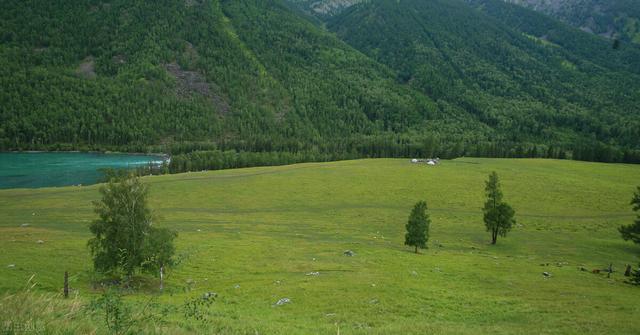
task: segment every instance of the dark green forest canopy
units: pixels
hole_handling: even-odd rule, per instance
[[[355,6],[328,21],[328,31],[318,19],[310,20],[288,3],[275,0],[95,1],[91,0],[50,2],[5,0],[0,2],[0,150],[50,149],[77,149],[143,151],[233,150],[263,152],[306,152],[301,156],[330,158],[440,153],[433,148],[445,148],[449,156],[462,154],[513,155],[528,147],[576,149],[575,143],[589,143],[609,151],[620,161],[624,150],[639,149],[640,51],[625,44],[618,50],[610,50],[602,40],[568,28],[549,38],[534,31],[519,30],[461,1],[376,1]],[[561,40],[581,40],[577,46],[560,44]],[[541,27],[549,23],[538,16]]]
[[[640,6],[637,0],[520,0],[505,0],[505,1],[519,4],[536,10],[551,16],[588,32],[609,38],[622,40],[640,44]]]
[[[56,3],[6,1],[1,4],[2,20],[1,69],[2,145],[5,149],[21,149],[58,144],[131,147],[175,141],[209,141],[233,147],[257,150],[285,147],[311,147],[324,139],[407,131],[425,126],[436,109],[430,99],[396,83],[392,72],[354,50],[328,33],[308,23],[278,2],[268,1],[154,1],[130,2],[68,1]]]
[[[622,50],[613,50],[608,41],[579,31],[522,8],[513,16],[524,22],[516,22],[509,16],[516,7],[497,1],[484,1],[480,11],[461,2],[440,0],[430,1],[408,0],[402,1],[382,0],[354,6],[329,20],[329,28],[352,46],[397,71],[399,82],[404,82],[431,97],[439,104],[461,109],[471,114],[503,135],[515,141],[539,141],[543,139],[562,142],[567,139],[584,137],[619,145],[637,148],[640,125],[640,113],[637,106],[640,101],[640,48],[625,43]]]

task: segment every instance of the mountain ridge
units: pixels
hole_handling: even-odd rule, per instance
[[[505,1],[524,6],[546,14],[579,28],[584,31],[604,37],[612,39],[619,39],[637,44],[640,43],[640,4],[631,0],[613,0],[609,1],[597,0],[505,0]]]

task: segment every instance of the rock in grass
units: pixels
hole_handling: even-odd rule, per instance
[[[44,244],[44,241],[43,240],[39,240],[35,242],[38,244]]]
[[[543,272],[543,276],[547,277],[551,277],[551,274],[548,272]]]
[[[9,268],[15,268],[15,264],[10,264],[6,267]]]
[[[355,255],[355,253],[354,252],[350,250],[345,250],[347,251],[344,251],[343,255],[346,256],[351,257]]]
[[[202,298],[205,300],[211,300],[209,299],[215,300],[216,297],[217,299],[218,294],[214,292],[207,292],[205,293],[204,293]]]
[[[277,306],[281,306],[289,303],[292,301],[288,298],[281,298],[283,299],[279,299],[276,303]]]
[[[305,275],[307,276],[317,276],[321,274],[318,272],[310,272]]]

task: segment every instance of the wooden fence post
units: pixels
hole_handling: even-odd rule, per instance
[[[64,276],[64,288],[63,290],[65,299],[66,298],[68,298],[69,294],[68,274],[68,271],[65,271]]]

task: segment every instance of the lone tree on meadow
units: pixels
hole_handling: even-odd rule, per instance
[[[631,284],[640,286],[640,264],[638,270],[634,271],[632,274],[630,281]]]
[[[418,248],[426,249],[429,236],[430,219],[427,213],[427,204],[425,201],[421,201],[416,204],[412,210],[407,223],[406,226],[405,245],[414,246],[415,248],[415,253],[418,253]]]
[[[94,202],[95,211],[99,218],[90,224],[90,231],[94,236],[88,243],[93,258],[94,266],[97,271],[114,275],[124,274],[129,277],[139,270],[162,274],[164,267],[172,265],[175,250],[173,242],[178,235],[174,232],[153,226],[152,215],[147,203],[148,189],[138,178],[132,175],[121,175],[113,175],[105,186],[100,187],[101,200]]]
[[[506,203],[502,201],[503,197],[498,176],[496,172],[492,172],[486,182],[485,190],[487,198],[483,209],[484,215],[484,220],[487,231],[491,232],[492,244],[496,245],[498,236],[506,237],[507,234],[512,228],[515,223],[515,211]]]
[[[634,223],[629,225],[619,227],[619,230],[624,240],[628,241],[629,239],[635,243],[640,244],[640,187],[639,185],[636,191],[633,196],[631,203],[630,203],[633,207],[634,212],[635,211],[639,213]]]

